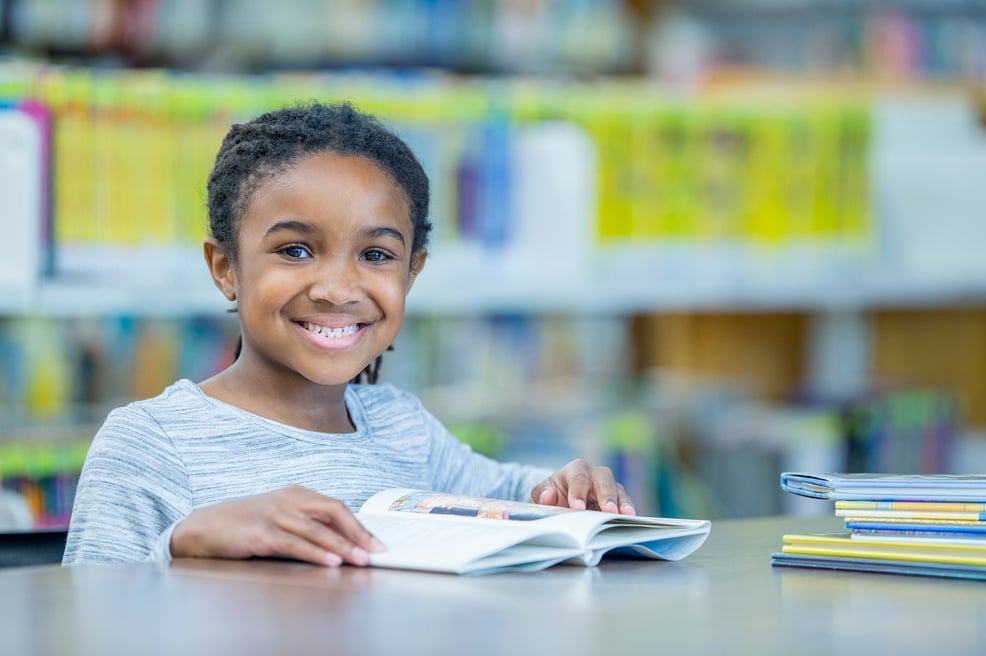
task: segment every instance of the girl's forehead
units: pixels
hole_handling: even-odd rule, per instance
[[[412,229],[410,206],[406,193],[390,174],[369,158],[323,151],[300,157],[290,165],[259,180],[244,209],[243,218],[252,223],[257,213],[268,218],[282,211],[319,208],[360,213],[367,212],[382,218],[388,216]]]
[[[304,178],[324,176],[325,181],[329,183],[340,178],[358,178],[375,183],[379,186],[393,187],[391,189],[406,197],[404,189],[390,172],[379,163],[368,157],[358,154],[341,153],[331,150],[322,150],[303,154],[279,167],[275,167],[265,175],[261,173],[255,188],[260,188],[271,184],[282,185]]]

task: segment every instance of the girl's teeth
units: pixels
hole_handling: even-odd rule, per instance
[[[353,334],[359,330],[358,324],[337,328],[331,328],[310,323],[303,323],[304,327],[309,331],[328,338],[341,338]]]

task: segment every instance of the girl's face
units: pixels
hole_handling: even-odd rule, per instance
[[[406,295],[425,261],[424,251],[412,258],[413,229],[407,199],[392,178],[368,159],[321,152],[304,158],[256,188],[238,226],[239,261],[216,278],[226,295],[235,294],[244,343],[237,365],[247,369],[252,380],[288,384],[305,380],[321,385],[344,385],[394,342],[403,320]]]

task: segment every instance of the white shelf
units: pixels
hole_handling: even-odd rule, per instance
[[[202,282],[188,282],[165,285],[100,284],[74,283],[70,281],[58,280],[44,282],[37,289],[36,299],[29,308],[24,308],[21,312],[49,316],[111,316],[115,315],[164,316],[221,315],[231,306],[222,295],[212,284],[203,263],[202,268]]]
[[[601,254],[586,263],[582,274],[565,276],[537,270],[536,262],[518,266],[506,255],[436,251],[408,296],[408,312],[413,315],[462,315],[496,313],[623,314],[665,310],[757,309],[797,310],[862,309],[869,307],[905,305],[983,304],[986,300],[986,267],[976,275],[905,275],[855,262],[844,254],[821,255],[818,248],[742,255],[743,249],[726,247],[680,248],[639,246]],[[95,284],[56,280],[42,283],[27,303],[23,297],[0,299],[4,313],[63,317],[117,315],[158,316],[223,315],[231,305],[212,284],[203,263],[200,277],[167,284]],[[472,261],[467,269],[457,265],[462,258]]]

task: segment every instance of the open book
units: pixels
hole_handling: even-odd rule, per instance
[[[707,538],[711,526],[708,520],[676,519],[627,516],[588,510],[581,511],[536,504],[396,488],[377,493],[364,504],[357,515],[362,524],[387,546],[387,551],[371,554],[370,565],[375,566],[464,574],[482,574],[503,571],[535,571],[561,563],[596,566],[605,554],[676,561],[695,551]]]

